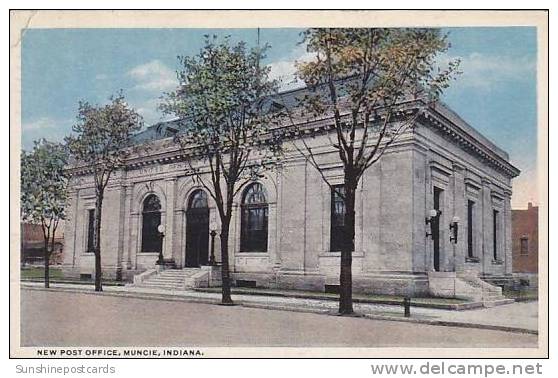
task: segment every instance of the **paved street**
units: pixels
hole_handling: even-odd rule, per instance
[[[22,346],[234,346],[319,346],[382,347],[395,346],[418,347],[536,347],[537,336],[533,335],[489,330],[439,326],[293,312],[241,307],[229,307],[207,304],[120,297],[78,293],[21,289],[21,328]]]

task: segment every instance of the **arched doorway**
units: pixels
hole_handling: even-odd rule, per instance
[[[197,267],[208,264],[209,227],[209,211],[207,197],[206,193],[200,189],[192,193],[188,202],[187,214],[186,237],[185,267]]]

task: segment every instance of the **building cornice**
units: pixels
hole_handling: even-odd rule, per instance
[[[422,115],[421,119],[423,123],[439,132],[466,151],[472,154],[497,170],[513,178],[519,175],[520,170],[503,158],[494,152],[487,146],[469,133],[432,108],[428,108]]]
[[[427,106],[418,119],[421,123],[436,130],[461,148],[475,156],[498,171],[512,178],[519,175],[520,170],[514,166],[504,157],[505,153],[478,134],[468,125],[450,110],[443,105]],[[176,144],[172,143],[172,137],[151,142],[150,148],[146,148],[146,154],[133,153],[127,160],[123,167],[126,172],[155,165],[162,165],[185,162],[190,154],[194,153],[195,147],[186,152]],[[297,138],[301,136],[313,137],[328,133],[334,130],[333,120],[330,116],[281,127],[286,138]],[[426,105],[421,101],[413,100],[402,104],[393,118],[395,120],[400,117],[404,117],[414,113],[421,107]],[[68,172],[72,175],[79,176],[93,174],[93,169],[89,166],[69,167]],[[381,121],[383,115],[379,114],[371,122]],[[349,114],[343,114],[342,118],[349,117]]]

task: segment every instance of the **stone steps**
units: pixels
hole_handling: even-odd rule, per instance
[[[152,275],[136,285],[138,287],[171,290],[182,290],[189,287],[197,287],[208,286],[207,277],[208,273],[200,268],[186,268],[184,269],[171,269],[163,270],[156,274]]]
[[[474,272],[463,272],[458,275],[456,272],[429,272],[429,290],[432,295],[437,296],[442,296],[460,298],[466,299],[473,302],[482,302],[485,307],[492,307],[498,305],[507,304],[511,301],[502,295],[502,289],[483,280],[478,277],[478,273]]]

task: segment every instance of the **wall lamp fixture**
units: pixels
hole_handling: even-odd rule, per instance
[[[455,244],[457,244],[458,238],[458,233],[459,221],[460,221],[459,217],[455,216],[454,216],[449,226],[450,231],[452,231],[450,238],[450,241],[454,243]]]
[[[431,209],[428,214],[428,215],[425,219],[425,223],[426,225],[430,225],[430,232],[427,231],[426,233],[426,237],[432,236],[432,232],[433,232],[432,228],[433,226],[432,224],[433,220],[437,218],[441,213],[441,210]]]

